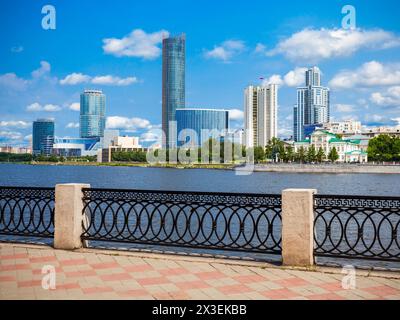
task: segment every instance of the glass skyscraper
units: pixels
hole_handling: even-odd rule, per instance
[[[53,120],[49,119],[39,119],[33,122],[32,135],[32,150],[33,154],[38,155],[42,154],[45,155],[51,155],[54,141],[54,137],[55,125]]]
[[[81,94],[80,101],[80,138],[96,138],[103,137],[104,133],[105,125],[105,118],[106,98],[102,91],[98,90],[86,90]]]
[[[176,133],[173,127],[171,127],[171,122],[175,123],[175,114],[177,108],[185,108],[185,36],[184,34],[180,36],[163,39],[162,58],[162,129],[164,133],[163,146],[165,148],[174,148],[176,145]],[[171,140],[170,142],[169,135],[171,129]]]
[[[187,108],[183,109],[177,109],[176,112],[177,130],[178,136],[178,146],[181,146],[191,140],[190,146],[200,146],[210,138],[218,138],[226,134],[229,127],[229,113],[227,110],[215,109],[204,109]],[[182,137],[179,137],[180,133]]]

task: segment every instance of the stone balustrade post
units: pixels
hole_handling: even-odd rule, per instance
[[[90,184],[57,184],[55,188],[55,207],[54,222],[55,226],[54,243],[54,247],[57,249],[62,249],[71,250],[83,247],[81,239],[81,235],[83,232],[82,224],[83,220],[83,216],[82,212],[84,205],[82,199],[83,195],[82,190],[84,188],[90,188]]]
[[[282,259],[284,265],[293,266],[305,267],[314,265],[314,255],[313,251],[314,247],[314,239],[313,235],[314,231],[314,195],[318,191],[314,189],[287,189],[282,191]]]

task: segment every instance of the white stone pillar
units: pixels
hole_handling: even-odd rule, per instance
[[[83,216],[82,211],[84,206],[82,199],[83,195],[82,190],[84,188],[90,188],[90,184],[57,184],[55,188],[55,211],[54,222],[55,226],[54,245],[55,249],[62,249],[71,250],[83,247],[82,246],[81,235],[83,231],[82,226]]]
[[[295,266],[312,266],[314,262],[313,250],[314,246],[314,239],[313,235],[314,231],[314,212],[313,195],[317,193],[317,190],[313,189],[287,189],[282,191],[282,257],[284,265]]]

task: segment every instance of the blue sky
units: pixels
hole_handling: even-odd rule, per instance
[[[188,1],[98,1],[82,0],[57,1],[1,0],[0,5],[0,26],[2,33],[0,52],[0,144],[28,145],[32,120],[43,117],[50,117],[56,119],[56,136],[78,136],[79,113],[76,108],[80,93],[86,88],[102,89],[107,96],[108,128],[120,128],[126,134],[140,136],[148,144],[153,142],[154,133],[161,123],[161,40],[163,35],[185,33],[187,38],[186,77],[186,102],[188,107],[199,107],[233,109],[231,127],[240,127],[242,123],[243,89],[250,84],[259,84],[262,76],[266,82],[280,83],[279,104],[279,130],[281,137],[290,137],[292,128],[292,111],[296,96],[296,86],[302,85],[304,68],[315,65],[319,66],[323,74],[323,84],[331,88],[331,108],[334,119],[357,119],[369,126],[399,124],[400,117],[400,30],[398,1],[270,1],[217,1],[206,0]],[[342,30],[342,6],[350,4],[356,8],[357,28],[353,30]],[[40,24],[44,15],[40,12],[45,4],[52,4],[56,10],[56,30],[44,30]]]

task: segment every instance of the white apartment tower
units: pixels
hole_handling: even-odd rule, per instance
[[[245,122],[244,127],[245,131],[244,134],[245,145],[249,148],[258,146],[265,147],[272,138],[277,136],[278,129],[277,126],[278,92],[278,86],[273,84],[265,86],[250,86],[245,89],[244,94],[244,116]]]

